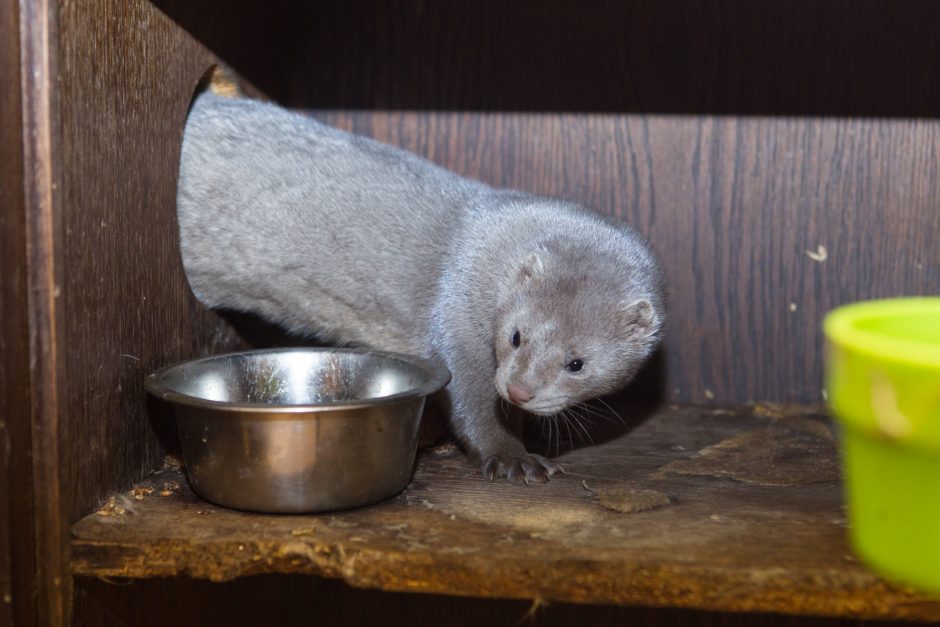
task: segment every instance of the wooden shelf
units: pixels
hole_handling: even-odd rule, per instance
[[[885,582],[855,560],[847,544],[834,438],[828,421],[816,408],[757,405],[737,408],[664,407],[643,418],[629,417],[632,429],[605,442],[569,451],[560,458],[569,472],[545,485],[522,487],[484,481],[455,448],[446,446],[423,452],[412,484],[396,498],[366,509],[325,515],[295,516],[254,515],[215,507],[193,495],[179,469],[167,468],[146,480],[133,492],[117,495],[101,510],[73,526],[73,569],[78,576],[143,578],[182,575],[219,581],[260,573],[307,573],[342,579],[354,586],[471,596],[876,618],[940,619],[940,602]]]

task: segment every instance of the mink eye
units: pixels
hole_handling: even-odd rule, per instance
[[[566,365],[566,369],[571,372],[578,372],[582,370],[584,364],[581,359],[575,359],[570,362]]]
[[[521,343],[521,336],[519,331],[515,330],[511,337],[511,343],[514,347],[518,348]]]

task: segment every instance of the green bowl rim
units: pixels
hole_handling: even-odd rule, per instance
[[[823,327],[824,333],[831,343],[841,348],[869,355],[884,361],[915,366],[940,371],[940,349],[935,346],[915,341],[890,336],[878,332],[860,329],[856,325],[858,321],[875,317],[884,317],[892,315],[905,315],[929,313],[936,313],[940,325],[940,297],[907,297],[862,301],[841,306],[829,312],[825,317]]]

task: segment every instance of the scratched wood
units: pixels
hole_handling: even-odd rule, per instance
[[[314,113],[322,121],[409,149],[459,173],[495,185],[573,199],[631,223],[641,230],[661,256],[668,282],[671,313],[660,371],[645,384],[660,388],[661,396],[682,402],[746,402],[757,400],[820,402],[823,398],[823,357],[822,318],[832,307],[858,299],[940,293],[940,216],[935,203],[940,194],[940,162],[936,159],[940,122],[928,120],[809,119],[591,114],[404,112],[319,112]]]
[[[870,618],[940,619],[940,603],[884,582],[855,560],[847,544],[834,440],[828,423],[811,408],[764,406],[710,410],[678,405],[650,413],[623,413],[628,429],[614,428],[597,447],[577,447],[559,457],[568,472],[545,485],[518,486],[485,482],[454,447],[433,448],[422,457],[411,485],[396,498],[374,507],[340,513],[304,516],[253,515],[216,507],[194,496],[180,471],[168,468],[140,483],[136,492],[121,492],[101,510],[75,524],[72,561],[77,576],[144,578],[182,575],[219,581],[266,573],[306,573],[341,579],[352,585],[393,591],[553,601]]]

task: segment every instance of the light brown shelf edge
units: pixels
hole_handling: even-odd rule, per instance
[[[421,457],[413,484],[394,500],[372,508],[315,516],[259,516],[220,509],[193,496],[179,470],[168,470],[147,480],[149,486],[181,484],[168,497],[149,496],[139,501],[126,493],[73,528],[73,575],[108,578],[192,577],[220,581],[266,573],[299,573],[341,579],[352,586],[390,591],[599,604],[632,605],[880,619],[940,620],[940,601],[884,581],[854,559],[845,543],[838,481],[815,481],[793,486],[755,483],[695,473],[709,444],[731,441],[737,436],[775,430],[785,446],[802,446],[812,433],[811,448],[826,443],[818,408],[765,406],[729,408],[665,407],[626,435],[595,447],[582,447],[562,457],[570,467],[587,469],[591,477],[569,476],[545,486],[524,488],[484,482],[455,450],[429,451]],[[618,480],[631,474],[630,487],[662,489],[674,502],[658,511],[626,514],[600,510],[580,484]],[[728,519],[673,553],[668,546],[643,544],[661,529],[693,529],[716,517]],[[590,530],[625,533],[623,544],[587,535],[564,547],[557,534],[577,533],[580,520]],[[516,518],[510,512],[556,512],[559,522]],[[739,527],[741,553],[721,557],[735,545],[708,546],[725,537],[732,541]],[[707,516],[707,502],[727,498],[727,514]],[[664,477],[663,467],[690,460],[698,463]],[[684,440],[670,451],[658,445],[674,438]],[[599,475],[597,469],[611,468],[612,479]],[[785,534],[803,533],[789,546]],[[807,538],[820,546],[800,546]],[[787,428],[797,435],[786,443]]]

